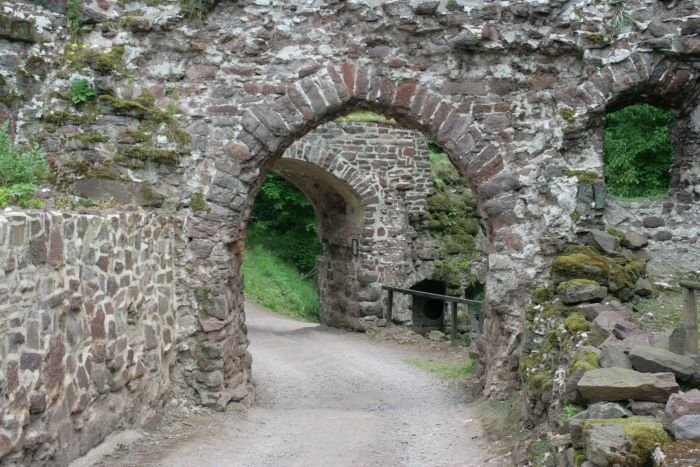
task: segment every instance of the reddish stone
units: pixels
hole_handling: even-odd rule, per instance
[[[226,324],[225,322],[217,320],[203,320],[199,320],[201,328],[205,332],[211,332],[218,331],[224,328]]]
[[[355,86],[355,76],[356,68],[354,64],[350,63],[342,63],[340,66],[341,73],[347,89],[349,92],[350,96],[354,96]]]
[[[417,85],[416,81],[411,81],[407,82],[404,82],[399,85],[396,94],[393,105],[397,108],[409,109],[411,105],[411,102],[416,91]]]
[[[672,95],[678,93],[690,78],[690,73],[684,69],[676,71],[667,89],[667,92]]]
[[[433,94],[429,92],[426,96],[421,112],[420,117],[424,125],[428,125],[430,122],[435,110],[441,102],[439,98]]]
[[[286,94],[295,107],[301,114],[305,122],[312,121],[315,119],[315,115],[313,111],[309,106],[302,92],[295,85],[291,85],[287,87]]]
[[[547,73],[538,72],[533,75],[530,79],[528,85],[529,89],[533,91],[538,91],[546,89],[551,89],[558,81],[558,77],[555,75]]]
[[[377,236],[383,237],[385,234],[385,229],[382,227],[381,227],[377,229]]]
[[[237,143],[227,143],[223,148],[226,152],[230,153],[234,157],[242,161],[246,161],[250,160],[253,156],[250,152],[247,147],[241,144]]]
[[[240,254],[244,251],[245,247],[245,245],[243,241],[239,240],[232,243],[230,247],[231,252],[235,255],[239,255]]]
[[[243,89],[246,93],[251,94],[259,94],[261,90],[260,86],[256,84],[247,82],[243,84]]]
[[[351,95],[351,91],[348,90],[343,79],[336,71],[333,67],[328,67],[327,70],[330,77],[334,85],[335,90],[341,102],[345,102],[350,99]]]
[[[396,91],[396,87],[392,81],[386,78],[380,78],[380,93],[378,97],[379,102],[387,106],[391,106],[393,103]]]
[[[63,342],[63,338],[61,335],[57,335],[51,338],[48,359],[48,365],[46,370],[47,380],[47,386],[54,386],[60,384],[63,380],[65,372],[63,361],[65,353],[65,346]]]
[[[108,272],[109,268],[109,257],[105,255],[103,256],[102,256],[97,260],[96,264],[100,270],[101,269],[104,272]]]
[[[357,69],[355,77],[355,83],[354,94],[356,98],[363,99],[367,99],[370,87],[370,78],[368,74],[367,69],[363,67]]]
[[[238,106],[234,105],[218,105],[216,106],[209,106],[206,110],[207,114],[212,115],[234,116],[240,113]]]
[[[442,101],[437,108],[432,118],[431,124],[430,126],[432,135],[435,136],[437,135],[438,131],[447,117],[453,110],[451,105]]]
[[[504,167],[503,158],[499,155],[497,155],[479,170],[477,169],[475,174],[471,177],[474,183],[478,185],[490,179],[494,176],[502,171]]]
[[[91,321],[91,332],[93,339],[99,340],[100,339],[106,339],[106,333],[104,323],[105,319],[105,315],[103,311],[99,309]]]

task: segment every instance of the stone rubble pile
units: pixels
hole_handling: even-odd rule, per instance
[[[632,232],[606,232],[594,230],[586,235],[587,246],[571,246],[553,261],[552,272],[555,293],[540,290],[537,306],[529,328],[532,333],[526,347],[541,338],[544,342],[521,361],[521,374],[526,382],[531,401],[537,399],[534,410],[546,411],[539,401],[556,402],[557,396],[570,408],[587,407],[562,423],[560,432],[570,437],[570,445],[561,451],[557,466],[652,465],[698,465],[700,448],[700,356],[684,355],[683,333],[675,329],[667,332],[650,334],[639,328],[630,303],[654,293],[644,271],[648,257],[643,249],[647,243],[645,238]],[[566,367],[547,368],[553,349],[574,355]],[[554,338],[563,326],[566,337]]]

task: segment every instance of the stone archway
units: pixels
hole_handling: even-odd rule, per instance
[[[217,260],[216,270],[229,270],[224,293],[218,292],[215,303],[226,311],[219,320],[226,324],[215,332],[227,334],[220,345],[224,351],[213,360],[224,358],[239,370],[229,372],[224,368],[219,385],[195,385],[196,389],[220,406],[229,401],[231,392],[225,390],[228,378],[235,377],[239,388],[243,387],[240,376],[248,379],[250,358],[245,349],[242,290],[239,270],[246,220],[250,213],[253,200],[263,180],[263,176],[293,142],[320,124],[357,108],[370,108],[391,116],[404,126],[421,131],[445,149],[459,172],[468,177],[478,198],[480,212],[488,228],[490,240],[484,327],[485,339],[480,343],[482,368],[487,392],[495,396],[506,394],[515,382],[511,368],[521,329],[521,315],[529,280],[536,274],[531,258],[540,249],[536,244],[526,245],[525,239],[537,237],[517,234],[535,227],[526,223],[528,214],[515,215],[516,195],[525,188],[507,165],[507,147],[496,140],[510,125],[508,114],[495,111],[484,116],[462,111],[448,100],[412,79],[398,82],[383,76],[379,70],[345,62],[337,67],[328,67],[287,86],[285,94],[252,106],[243,114],[240,130],[234,140],[222,146],[217,157],[210,187],[205,196],[211,207],[209,215],[196,217],[189,226],[189,235],[195,243],[200,230],[208,239],[215,233],[206,226],[216,225],[215,235],[228,253]],[[211,298],[195,292],[194,310],[211,306]],[[197,339],[209,339],[205,331]],[[227,343],[238,342],[235,348]],[[525,274],[514,274],[517,269]],[[200,368],[200,374],[209,373]]]

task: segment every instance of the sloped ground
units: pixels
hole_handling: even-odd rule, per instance
[[[461,466],[508,465],[488,454],[478,419],[466,404],[465,388],[417,367],[408,360],[433,360],[454,361],[458,355],[444,348],[370,340],[365,335],[349,333],[284,318],[247,303],[246,310],[258,395],[255,407],[246,412],[233,411],[218,413],[198,410],[185,416],[183,411],[173,411],[139,441],[119,446],[115,452],[99,461],[96,465],[201,466]]]

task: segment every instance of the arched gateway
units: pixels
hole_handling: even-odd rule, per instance
[[[0,304],[11,325],[2,355],[7,409],[18,422],[0,432],[0,458],[13,451],[16,459],[75,457],[121,423],[133,419],[140,405],[155,404],[169,387],[183,388],[204,404],[222,409],[231,401],[251,402],[254,392],[250,376],[240,265],[250,207],[267,173],[293,143],[318,125],[359,108],[373,109],[430,138],[445,149],[457,170],[469,180],[488,231],[488,271],[479,367],[484,394],[499,398],[515,388],[524,312],[532,288],[547,284],[550,259],[583,228],[599,222],[605,208],[602,159],[604,113],[638,100],[672,109],[675,117],[671,133],[674,150],[671,185],[665,207],[680,212],[700,197],[700,120],[697,5],[692,1],[563,2],[401,1],[180,1],[136,2],[18,1],[1,11],[0,33],[4,54],[0,63],[0,116],[22,140],[40,142],[56,170],[58,184],[86,197],[111,197],[163,209],[160,214],[176,219],[166,228],[158,222],[125,215],[103,222],[75,219],[76,228],[59,229],[61,215],[33,219],[8,215],[0,224],[0,245],[8,258],[0,290],[24,304],[32,293],[38,297],[23,314]],[[87,251],[85,260],[71,245],[110,239],[109,227],[126,248],[124,259]],[[37,267],[51,268],[51,284],[20,280]],[[109,406],[116,415],[94,432],[92,415]],[[97,99],[70,94],[73,82],[93,87]],[[369,204],[373,195],[356,182],[358,198],[348,195],[347,202]],[[312,172],[305,162],[289,161],[279,170]],[[67,278],[78,270],[91,272],[73,282]],[[55,286],[49,301],[43,294]]]

